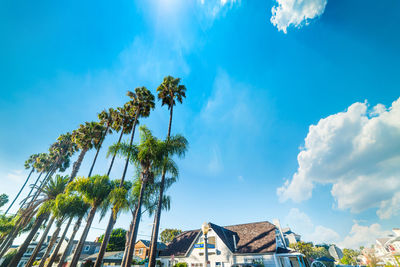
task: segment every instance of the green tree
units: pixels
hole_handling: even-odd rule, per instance
[[[171,175],[173,181],[179,174],[177,166],[173,160],[167,156],[180,153],[183,154],[186,148],[186,139],[180,136],[175,136],[169,140],[163,141],[153,136],[150,130],[143,126],[140,127],[141,139],[139,145],[130,146],[126,144],[122,144],[118,147],[110,147],[111,150],[117,149],[120,154],[124,155],[131,154],[131,159],[140,173],[140,190],[135,213],[132,223],[134,226],[130,235],[127,253],[124,257],[123,262],[123,266],[130,266],[133,254],[134,246],[137,236],[137,232],[142,212],[143,198],[145,194],[147,186],[154,184],[155,177],[161,174],[162,171],[165,167]],[[176,142],[172,142],[172,140],[176,140]]]
[[[0,197],[0,207],[4,206],[8,201],[8,195],[5,194],[1,194]]]
[[[168,243],[172,242],[173,239],[177,236],[182,233],[182,230],[178,229],[164,229],[160,234],[161,242],[168,244]]]
[[[133,118],[133,124],[131,136],[129,146],[132,146],[133,143],[136,125],[139,117],[149,117],[151,110],[153,110],[155,105],[154,102],[154,97],[150,91],[145,87],[138,87],[140,88],[135,88],[135,92],[128,91],[127,95],[132,99],[129,102],[125,104],[124,108],[127,112],[129,117]],[[104,241],[103,241],[94,266],[96,267],[100,267],[105,253],[109,238],[111,232],[115,223],[116,219],[115,213],[111,212],[108,224],[106,229]],[[129,152],[126,158],[124,169],[120,181],[120,187],[122,187],[125,180],[125,178],[130,159],[130,155]],[[116,152],[114,150],[114,155]]]
[[[69,224],[75,216],[85,214],[89,208],[89,205],[82,200],[82,198],[75,195],[61,194],[56,197],[56,198],[51,208],[51,212],[56,219],[56,228],[52,235],[47,248],[40,261],[39,267],[43,267],[47,259],[51,252],[60,232],[62,224],[69,218]],[[61,241],[65,237],[64,232],[62,238],[59,243],[61,245]],[[54,253],[57,254],[59,250],[55,250]]]
[[[11,261],[9,267],[17,266],[19,262],[29,245],[34,236],[42,225],[44,221],[48,218],[50,213],[50,209],[53,204],[55,199],[59,194],[63,193],[66,186],[68,182],[68,176],[63,177],[58,174],[54,179],[50,179],[49,183],[45,186],[41,194],[42,197],[38,199],[36,205],[40,204],[40,208],[39,208],[37,213],[37,217],[33,226],[31,230],[28,235],[18,249],[17,252]],[[49,222],[44,232],[33,253],[37,255],[42,244],[45,238],[50,227],[52,223]]]
[[[344,250],[343,248],[343,256],[341,260],[340,259],[340,263],[347,265],[357,265],[357,258],[360,254],[360,252],[356,250],[350,249],[345,248]]]
[[[173,109],[177,102],[181,103],[186,96],[186,87],[180,84],[180,78],[175,78],[171,76],[166,76],[160,86],[157,89],[158,95],[158,99],[162,101],[162,106],[166,105],[170,111],[170,115],[167,136],[167,141],[169,141],[171,133],[172,122],[173,114]],[[157,244],[160,222],[162,205],[162,201],[165,189],[165,177],[167,173],[167,169],[165,166],[162,171],[161,178],[160,188],[159,193],[159,200],[156,213],[154,217],[153,229],[152,233],[150,249],[149,263],[149,267],[155,267],[156,262]],[[166,154],[166,161],[168,161],[170,155]],[[187,144],[185,143],[185,149]]]
[[[127,231],[121,228],[116,228],[115,230],[114,228],[110,236],[106,251],[119,251],[124,250],[125,246],[126,238],[126,233]],[[104,236],[104,234],[100,236],[99,241],[99,242],[103,242]]]
[[[110,108],[108,112],[105,110],[98,114],[99,121],[98,126],[102,126],[103,129],[101,134],[99,138],[96,138],[96,143],[95,145],[96,149],[96,153],[89,172],[88,177],[90,177],[94,168],[99,152],[102,146],[104,140],[107,134],[110,133],[111,135],[112,131],[111,129],[113,122],[113,114],[115,111],[114,109]]]
[[[77,174],[83,160],[88,150],[92,149],[93,147],[98,148],[101,142],[102,137],[104,130],[105,130],[103,126],[96,122],[85,122],[85,124],[81,124],[79,128],[73,131],[72,136],[72,140],[77,146],[81,151],[75,164],[74,162],[70,180],[73,180]]]
[[[33,154],[26,160],[24,165],[25,169],[31,169],[25,181],[15,197],[5,212],[7,214],[21,193],[22,191],[25,187],[33,172],[35,171],[34,164],[36,162],[36,158],[40,155],[38,154]],[[0,207],[2,206],[0,202]]]
[[[68,187],[68,192],[75,193],[83,198],[83,200],[91,206],[87,219],[86,224],[81,237],[79,241],[71,262],[70,266],[76,266],[78,262],[80,256],[86,239],[95,215],[97,210],[102,203],[109,195],[112,191],[112,184],[108,176],[95,175],[87,178],[81,177],[72,182]]]

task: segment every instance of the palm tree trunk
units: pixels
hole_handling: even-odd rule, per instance
[[[65,249],[59,262],[58,267],[63,267],[64,262],[68,255],[70,247],[72,246],[75,236],[80,227],[82,221],[82,217],[80,217],[77,221],[74,227],[73,231]],[[69,226],[68,224],[67,227]]]
[[[163,170],[160,188],[159,192],[159,196],[157,206],[157,210],[155,216],[154,215],[153,230],[151,240],[149,256],[149,262],[148,267],[155,267],[157,250],[157,243],[159,230],[162,205],[163,196],[165,185],[165,171]]]
[[[131,266],[134,249],[138,232],[138,229],[141,216],[141,207],[143,199],[144,191],[146,186],[146,182],[142,180],[142,183],[138,200],[137,207],[135,215],[133,219],[133,226],[127,252],[127,256],[123,255],[126,261],[122,267],[129,267]]]
[[[31,188],[26,198],[24,199],[23,200],[20,205],[20,207],[24,207],[23,206],[29,198],[31,195],[33,191],[33,190],[36,186],[36,185],[40,179],[40,178],[43,173],[42,171],[37,178],[35,182]]]
[[[103,142],[106,136],[109,129],[109,126],[107,126],[103,136],[101,136],[101,139],[99,147],[98,147],[92,164],[89,172],[88,177],[91,177],[92,172],[98,156],[100,150]]]
[[[27,178],[19,191],[16,196],[11,203],[8,208],[5,212],[6,215],[16,200],[19,196],[22,191],[27,183],[31,175],[34,171],[34,167],[33,166]]]
[[[88,150],[89,149],[85,148],[83,149],[82,149],[78,157],[77,161],[75,161],[73,165],[73,169],[71,173],[70,181],[72,181],[76,176],[78,172],[85,155]]]
[[[123,174],[121,178],[120,185],[120,187],[122,187],[124,182],[127,170],[129,163],[130,158],[130,154],[129,152],[125,163]],[[131,136],[130,143],[129,147],[131,147],[133,142],[135,131],[136,126],[138,118],[138,112],[136,112]]]
[[[110,166],[107,173],[107,176],[109,176],[113,166],[116,155],[116,153],[114,153],[111,161]],[[120,144],[122,138],[124,133],[122,128],[120,136],[118,140],[117,144]]]
[[[56,258],[59,251],[64,240],[70,225],[73,219],[73,217],[71,217],[68,222],[64,230],[62,235],[61,235],[60,239],[55,248],[52,254],[51,255],[48,263],[47,266],[51,267],[55,261]]]
[[[47,248],[40,262],[39,267],[43,267],[45,264],[46,260],[48,257],[57,239],[59,233],[61,229],[61,222],[57,227],[52,236],[49,243]]]
[[[97,207],[93,207],[90,211],[88,217],[86,225],[81,237],[74,254],[71,262],[70,266],[77,266],[77,264],[78,262],[83,249],[84,243],[85,242],[92,223],[96,212]]]
[[[41,237],[32,254],[25,267],[31,267],[35,261],[37,256],[41,249],[43,244],[47,237],[49,231],[56,217],[52,216],[45,229]]]
[[[109,240],[109,236],[110,236],[114,226],[116,219],[114,219],[114,213],[112,208],[109,221],[107,226],[106,231],[97,259],[95,265],[97,267],[101,266],[101,263],[103,259]],[[128,154],[125,164],[124,169],[119,187],[122,187],[124,182],[127,170],[129,164],[130,154]],[[138,113],[136,113],[133,125],[130,141],[130,146],[132,146],[134,138],[135,130],[138,118]],[[119,144],[122,137],[123,131],[124,130],[121,130],[121,135],[119,140],[118,142]],[[113,164],[114,156],[115,158],[116,153],[115,153],[111,164]],[[109,171],[110,172],[111,170],[111,165]],[[108,232],[108,236],[107,238],[107,234]]]
[[[116,216],[117,215],[113,216],[113,211],[112,213],[109,220],[106,231],[104,235],[103,241],[100,248],[94,267],[101,267],[101,266],[104,256],[113,228],[114,225],[116,221]]]
[[[9,264],[8,267],[13,267],[17,266],[23,255],[26,251],[31,241],[39,229],[43,222],[48,216],[48,214],[41,214],[37,219],[33,227],[28,235],[24,241],[20,246],[17,251],[17,252],[12,259]]]
[[[151,240],[149,258],[149,262],[148,267],[155,267],[156,261],[157,247],[158,233],[159,235],[160,220],[162,208],[162,202],[164,193],[165,183],[165,178],[166,172],[164,168],[162,172],[161,183],[159,192],[159,196],[157,206],[157,210],[155,216],[154,215],[153,230]],[[170,109],[170,117],[168,131],[167,136],[167,140],[169,140],[171,132],[172,121],[173,111],[173,104]]]
[[[128,247],[130,242],[131,234],[133,230],[134,225],[134,221],[132,220],[130,224],[130,227],[126,234],[126,239],[124,253],[123,258],[121,263],[121,267],[122,265],[123,267],[126,262],[126,260],[128,253]],[[132,217],[134,217],[135,213],[136,212],[132,212]]]

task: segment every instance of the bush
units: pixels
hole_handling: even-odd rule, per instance
[[[188,266],[186,262],[180,262],[176,264],[175,263],[174,267],[187,267]]]

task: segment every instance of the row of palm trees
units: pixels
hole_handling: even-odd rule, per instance
[[[42,226],[45,225],[42,236],[38,242],[26,266],[33,266],[40,249],[54,223],[55,227],[44,255],[38,266],[52,266],[56,260],[61,246],[61,242],[55,243],[65,223],[60,240],[64,240],[72,222],[76,220],[73,230],[58,266],[63,266],[75,236],[83,221],[85,221],[84,229],[72,257],[70,266],[76,266],[78,262],[86,239],[96,213],[102,218],[111,210],[110,216],[95,266],[100,267],[102,262],[111,233],[121,211],[131,211],[132,219],[127,236],[122,266],[131,266],[141,216],[146,212],[154,216],[154,220],[150,251],[149,266],[154,267],[161,213],[162,209],[169,209],[171,198],[164,193],[178,178],[179,171],[174,158],[184,156],[188,146],[187,140],[182,135],[171,135],[173,112],[175,105],[182,102],[185,97],[186,87],[180,83],[180,79],[167,76],[157,88],[158,98],[162,104],[168,107],[170,117],[166,139],[160,139],[154,136],[150,130],[144,126],[139,126],[140,140],[138,144],[134,144],[135,130],[140,118],[147,118],[155,107],[155,97],[146,87],[138,87],[132,92],[128,91],[129,101],[121,107],[105,110],[98,114],[99,122],[86,122],[71,133],[62,134],[50,147],[48,153],[34,154],[25,162],[25,168],[30,170],[29,175],[15,198],[11,203],[6,212],[13,206],[33,173],[37,171],[38,175],[28,194],[21,202],[17,214],[8,217],[4,215],[11,227],[0,227],[0,257],[4,256],[17,236],[24,232],[29,231],[27,236],[7,266],[17,266],[32,240]],[[120,132],[117,142],[108,148],[107,156],[112,158],[106,175],[92,175],[99,153],[106,135]],[[76,177],[86,154],[91,149],[97,149],[87,177]],[[113,180],[109,178],[116,156],[126,159],[121,177]],[[79,151],[78,159],[73,163],[71,176],[57,174],[65,171],[70,166],[70,157]],[[127,168],[131,165],[135,166],[135,175],[131,181],[126,181]],[[123,135],[130,135],[128,141],[122,141]]]

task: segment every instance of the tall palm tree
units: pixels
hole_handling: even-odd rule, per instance
[[[113,183],[115,189],[111,193],[107,199],[101,206],[101,218],[104,217],[108,210],[112,207],[112,217],[110,217],[109,223],[105,232],[103,240],[94,266],[101,266],[104,255],[105,254],[108,242],[110,238],[113,227],[116,221],[118,215],[122,210],[126,211],[130,208],[132,200],[130,192],[132,185],[130,182],[124,182],[123,186],[119,188],[120,182],[119,180],[114,180]]]
[[[73,131],[72,136],[72,140],[77,146],[81,151],[76,161],[73,165],[73,167],[70,179],[73,180],[76,176],[87,151],[95,147],[97,148],[100,143],[101,136],[104,130],[100,124],[96,122],[85,122],[85,124],[81,124],[79,128]]]
[[[57,196],[51,209],[52,213],[56,219],[56,229],[53,233],[48,246],[40,262],[39,267],[43,267],[56,241],[62,225],[68,217],[70,221],[78,214],[85,214],[89,208],[89,205],[83,201],[81,197],[75,195],[61,194]],[[57,247],[60,247],[65,236],[65,235],[61,237]],[[58,249],[55,249],[53,255],[53,263],[58,251]],[[48,262],[48,266],[52,266],[52,262]]]
[[[25,181],[21,188],[5,212],[6,215],[16,200],[19,196],[26,185],[32,174],[35,170],[34,164],[39,155],[40,154],[33,154],[26,160],[24,165],[25,169],[31,169],[28,176]]]
[[[8,266],[11,267],[17,266],[19,262],[29,245],[34,236],[37,232],[44,221],[48,218],[50,213],[49,210],[58,194],[64,193],[64,191],[68,182],[68,177],[65,177],[57,175],[54,179],[50,179],[49,183],[45,186],[41,194],[41,198],[37,200],[36,205],[40,204],[40,207],[37,213],[37,217],[35,221],[34,225],[28,236],[20,246],[17,251],[15,255]],[[43,236],[48,235],[44,233],[33,253],[38,253],[39,249],[44,241]]]
[[[70,196],[74,199],[72,200],[66,200],[67,204],[70,201],[71,209],[67,209],[71,212],[68,212],[69,220],[60,238],[60,240],[57,244],[47,264],[47,266],[52,266],[56,259],[58,255],[58,253],[64,240],[68,230],[71,223],[74,218],[83,218],[83,217],[87,212],[89,210],[90,206],[82,200],[82,198],[74,196]],[[74,233],[72,239],[68,240],[67,246],[65,247],[65,251],[69,251],[69,249],[73,241],[75,236],[78,229],[74,229],[75,235]],[[65,259],[65,254],[62,260],[63,263]],[[74,206],[76,206],[76,208],[71,208]],[[80,205],[78,202],[79,199]]]
[[[99,121],[98,125],[101,126],[105,127],[99,139],[97,140],[96,145],[96,153],[89,172],[88,177],[90,177],[92,173],[95,164],[100,150],[103,142],[105,138],[108,133],[112,133],[111,127],[112,127],[115,110],[111,108],[108,111],[104,110],[100,113],[98,115]]]
[[[120,114],[126,115],[121,118],[133,118],[132,131],[129,146],[132,146],[134,138],[135,130],[139,117],[149,117],[151,110],[153,110],[155,105],[154,102],[154,97],[152,93],[145,87],[139,87],[134,90],[135,92],[128,91],[127,95],[132,99],[124,105],[124,108]],[[104,254],[109,240],[109,236],[111,233],[116,220],[116,216],[111,212],[108,224],[106,230],[105,239],[104,237],[100,250],[101,258]],[[125,164],[122,176],[120,180],[120,187],[122,187],[125,180],[126,174],[130,159],[130,154],[128,154],[125,161]],[[102,258],[96,261],[97,265],[101,264]],[[115,150],[113,153],[113,159],[115,158],[116,152]],[[119,147],[120,141],[117,144]],[[108,238],[106,235],[108,232]]]
[[[160,86],[157,89],[158,95],[158,99],[162,101],[162,106],[166,104],[170,112],[169,125],[168,124],[167,141],[171,140],[170,139],[172,122],[173,114],[173,109],[177,102],[181,103],[186,96],[186,87],[180,84],[180,78],[174,78],[171,76],[166,76]],[[154,217],[153,229],[152,234],[150,247],[149,262],[149,267],[155,267],[156,259],[158,234],[159,232],[162,204],[162,201],[165,189],[165,177],[167,173],[167,169],[163,168],[159,193],[159,199],[157,207],[157,211]],[[168,157],[171,155],[166,155],[168,162]],[[185,144],[185,150],[186,148],[186,143]]]
[[[91,208],[88,215],[86,225],[83,232],[81,237],[77,246],[70,265],[75,267],[77,264],[90,228],[96,212],[99,207],[107,198],[113,190],[111,180],[106,176],[95,175],[91,177],[86,178],[82,177],[75,180],[69,186],[69,191],[76,193],[83,198],[86,203],[90,204]]]
[[[130,147],[133,143],[134,135],[137,122],[139,117],[149,117],[151,110],[153,110],[155,106],[153,94],[145,87],[139,87],[135,88],[135,92],[128,91],[127,94],[131,99],[126,105],[126,109],[128,110],[130,117],[134,118],[132,132],[130,140]],[[124,182],[127,170],[129,164],[129,160],[130,156],[128,155],[126,159],[122,177],[120,181],[120,186],[122,186]]]
[[[124,256],[123,266],[130,266],[132,260],[134,245],[136,241],[139,224],[142,213],[142,206],[145,192],[149,185],[154,185],[154,178],[158,175],[160,175],[163,167],[169,167],[169,172],[173,174],[173,177],[177,177],[178,173],[175,163],[171,160],[167,163],[164,159],[166,153],[173,154],[171,149],[177,149],[176,147],[172,146],[167,142],[162,141],[152,135],[151,131],[145,127],[140,127],[141,139],[139,145],[134,145],[130,146],[127,144],[122,144],[118,147],[112,146],[109,150],[117,150],[119,154],[126,156],[131,153],[131,160],[140,172],[140,190],[134,217],[132,231],[130,235],[127,251]]]
[[[117,132],[121,131],[121,133],[117,142],[117,144],[120,144],[123,136],[124,134],[128,134],[132,132],[133,128],[133,124],[134,122],[129,114],[129,108],[126,104],[122,107],[118,107],[112,115],[113,119],[112,129]],[[107,174],[109,177],[113,166],[116,155],[115,152],[112,157],[110,165]]]
[[[150,218],[154,214],[157,204],[157,194],[159,187],[159,183],[155,183],[153,184],[149,184],[146,188],[144,195],[142,204],[145,209],[142,211],[141,216],[147,212]],[[140,174],[141,173],[137,173],[135,179],[133,184],[134,184],[132,192],[131,208],[130,209],[134,218],[137,206],[137,201],[139,197],[141,187]],[[131,234],[133,230],[134,226],[134,222],[132,221],[126,235],[126,240],[124,254],[125,256],[122,261],[121,266],[126,262],[128,253],[128,249],[130,242]],[[164,194],[163,205],[163,210],[170,210],[170,197],[165,195]],[[170,186],[169,180],[166,184],[166,186]]]

